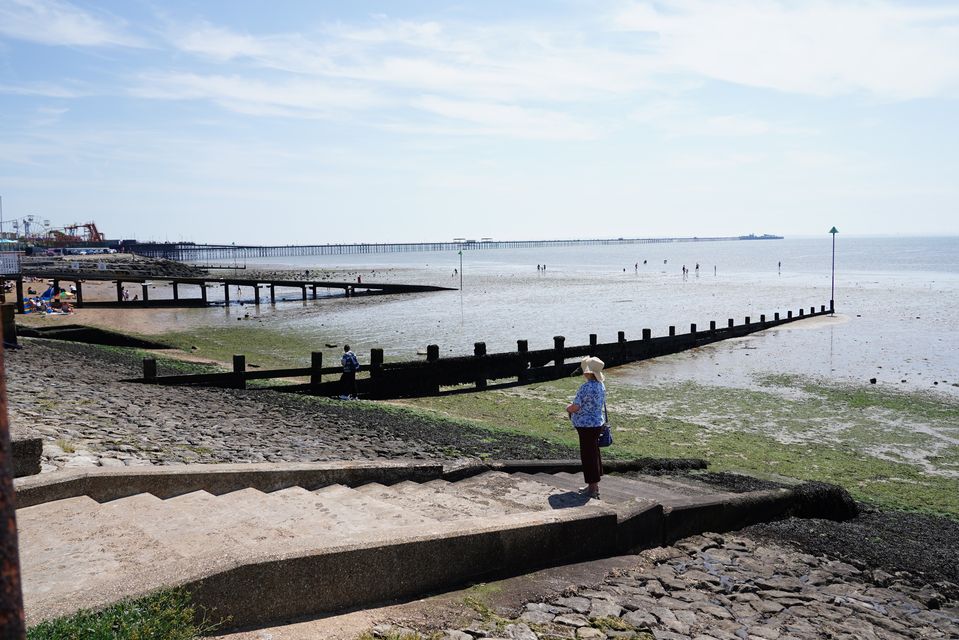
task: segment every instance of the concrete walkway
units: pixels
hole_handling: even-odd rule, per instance
[[[49,473],[17,484],[27,506],[17,510],[26,611],[31,624],[86,608],[99,608],[126,597],[138,597],[162,587],[183,585],[216,616],[230,616],[232,627],[329,612],[410,596],[479,579],[632,551],[705,530],[725,530],[788,513],[793,495],[788,489],[737,494],[723,492],[687,476],[646,476],[634,478],[607,476],[602,483],[602,500],[588,500],[580,491],[581,477],[568,471],[528,473],[511,470],[508,463],[450,471],[422,464],[289,465],[284,470],[268,465],[211,465],[201,472],[189,467],[112,474],[88,472],[58,481]]]

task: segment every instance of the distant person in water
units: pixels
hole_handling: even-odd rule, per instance
[[[341,392],[340,399],[349,399],[357,397],[356,373],[361,367],[356,356],[351,350],[348,344],[344,346],[344,353],[341,359],[341,363],[343,370],[341,377]]]
[[[599,484],[602,474],[602,461],[598,442],[603,429],[605,401],[606,393],[603,374],[604,362],[596,357],[588,356],[583,358],[580,365],[585,380],[578,390],[574,400],[565,408],[578,434],[584,478],[586,485],[582,490],[589,498],[600,499]]]

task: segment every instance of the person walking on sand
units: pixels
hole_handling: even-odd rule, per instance
[[[356,356],[351,350],[348,344],[344,346],[344,353],[341,359],[341,363],[343,370],[341,377],[341,392],[340,399],[354,399],[357,397],[356,372],[360,369],[360,365]]]
[[[578,434],[584,478],[587,486],[582,491],[590,498],[599,499],[599,484],[602,474],[602,462],[599,447],[599,439],[603,431],[605,399],[606,393],[603,374],[604,362],[597,357],[585,356],[580,365],[585,380],[578,390],[574,400],[565,408]]]

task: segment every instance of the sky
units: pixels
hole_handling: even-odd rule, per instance
[[[848,234],[959,235],[959,1],[571,1],[395,2],[126,0],[94,2],[58,0],[0,0],[0,189],[5,223],[31,214],[56,226],[93,221],[111,238],[249,244],[440,241],[458,238],[526,239],[735,235],[770,233],[788,236],[826,234],[833,225]]]

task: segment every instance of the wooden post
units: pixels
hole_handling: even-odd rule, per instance
[[[651,329],[647,328],[643,328],[645,329],[642,329],[642,339],[643,341],[647,341],[651,340]]]
[[[695,339],[697,334],[697,325],[694,323],[690,325],[690,332],[691,336]]]
[[[554,366],[558,368],[562,368],[565,361],[565,336],[554,336]]]
[[[117,280],[116,285],[117,303],[122,302],[123,284],[121,280]]]
[[[25,314],[23,276],[18,276],[15,281],[16,291],[16,298],[17,296],[16,304],[17,312],[21,314]]]
[[[799,310],[799,317],[804,317],[804,310],[805,309],[801,308]]]
[[[173,299],[174,301],[178,301],[179,299],[178,282],[173,280],[172,285],[172,289]]]
[[[748,316],[745,317],[744,325],[748,326],[751,322],[751,318]]]
[[[257,284],[254,286],[255,292],[255,306],[259,307],[260,303],[260,286],[261,285]]]
[[[317,286],[316,284],[312,284],[312,299],[315,300],[317,299]]]
[[[518,381],[524,381],[528,376],[528,369],[529,365],[528,354],[528,340],[517,340],[517,350],[518,354],[522,359],[522,363],[521,368],[518,374]]]
[[[728,318],[728,328],[732,329],[735,325],[734,326],[734,321],[731,317],[729,320]]]
[[[617,336],[617,340],[620,344],[626,342],[625,332],[623,331],[619,331]]]
[[[810,315],[815,315],[815,307],[810,307]]]
[[[60,283],[59,279],[54,278],[53,281],[53,295],[54,299],[59,297],[60,287]]]
[[[0,633],[4,639],[21,640],[26,637],[26,628],[23,603],[20,555],[18,544],[15,504],[16,500],[13,474],[14,460],[13,448],[11,442],[6,385],[3,381],[7,379],[4,372],[2,351],[0,351]],[[8,337],[0,334],[0,343]]]
[[[825,313],[826,312],[826,308],[825,305],[821,305],[821,313]]]
[[[207,286],[205,282],[202,282],[200,285],[201,300],[205,305],[207,302]]]
[[[793,315],[792,309],[787,312],[787,319],[792,319]]]
[[[316,351],[311,353],[311,372],[310,385],[315,388],[320,385],[322,381],[322,375],[321,373],[323,356],[322,352]]]
[[[777,322],[780,321],[780,314],[779,312],[775,312],[774,316],[774,320]]]
[[[439,360],[439,348],[437,344],[432,344],[427,346],[426,358],[428,362],[433,362]]]
[[[224,293],[224,301],[227,306],[230,302],[229,283],[225,282],[223,283]]]
[[[302,297],[302,301],[306,301],[307,299],[307,288],[305,284],[301,286]]]
[[[766,318],[765,314],[761,314],[760,319],[760,323],[762,327],[765,327],[766,323]]]
[[[518,353],[523,354],[528,353],[528,340],[517,340],[517,349]]]
[[[384,359],[384,352],[382,348],[373,348],[370,352],[370,364],[371,378],[377,378],[381,372]]]
[[[155,380],[157,376],[157,362],[155,358],[143,358],[143,374],[144,380],[148,381]]]
[[[148,284],[145,282],[141,284],[142,300],[145,304],[149,299]]]
[[[716,321],[712,320],[711,319],[710,324],[709,332],[711,336],[714,336],[716,332]]]
[[[487,351],[485,342],[476,342],[474,345],[474,356],[476,359],[476,373],[475,384],[477,389],[485,389],[487,385],[484,368],[482,365],[482,360],[486,355]]]
[[[235,378],[234,387],[240,389],[246,389],[246,380],[244,375],[246,368],[245,355],[233,355],[233,373]]]
[[[672,325],[671,324],[668,328],[668,335],[673,338],[676,334],[676,327]]]
[[[591,348],[595,347],[598,343],[598,338],[597,334],[589,334],[589,345]]]
[[[76,291],[76,305],[78,308],[83,306],[82,280],[75,281]]]
[[[275,290],[275,284],[271,282],[269,286],[270,290],[270,301],[271,305],[275,305],[276,301]]]

